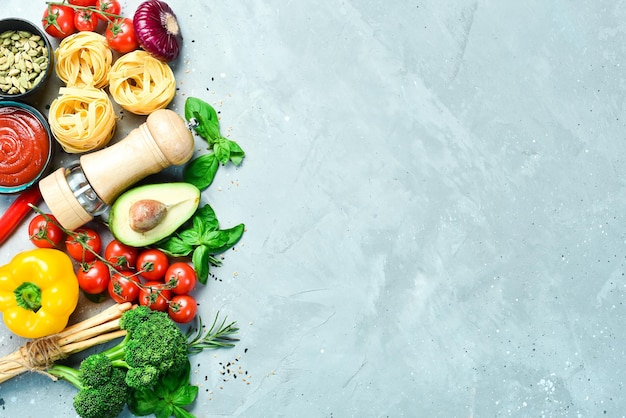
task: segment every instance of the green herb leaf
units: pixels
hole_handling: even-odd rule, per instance
[[[197,275],[198,280],[204,285],[207,283],[208,279],[210,262],[209,258],[210,254],[209,248],[205,245],[201,245],[196,247],[193,253],[192,258],[192,262]]]
[[[205,204],[204,206],[198,209],[194,215],[193,220],[194,228],[202,234],[206,231],[218,230],[219,223],[215,213],[211,206],[209,204]],[[202,224],[204,229],[201,233],[200,228],[196,223],[196,221]]]
[[[220,137],[219,122],[217,113],[213,107],[207,103],[199,99],[192,97],[186,98],[185,107],[185,118],[189,123],[193,117],[197,121],[198,125],[194,129],[201,137],[211,143]]]
[[[160,400],[156,394],[151,389],[136,389],[131,391],[128,406],[132,413],[137,416],[146,416],[155,413]]]
[[[186,244],[183,240],[176,236],[172,236],[155,244],[155,248],[156,247],[163,251],[167,254],[173,257],[181,257],[189,255],[193,250],[193,246]]]
[[[169,418],[173,415],[174,407],[171,403],[165,400],[161,400],[158,404],[157,409],[154,414],[156,418]]]
[[[180,367],[176,367],[168,370],[166,374],[159,380],[158,386],[162,387],[164,393],[169,394],[173,394],[181,387],[189,384],[190,380],[190,373],[191,369],[190,362],[188,361]]]
[[[192,403],[196,399],[198,392],[198,386],[192,385],[183,385],[178,388],[172,395],[171,402],[172,400],[173,405],[180,407],[188,405]]]
[[[175,418],[196,418],[195,416],[184,409],[178,406],[174,405],[174,414]]]
[[[230,148],[228,143],[231,142],[227,138],[221,137],[216,140],[213,146],[213,151],[216,157],[221,164],[225,164],[229,161],[230,157]]]
[[[183,177],[185,181],[194,185],[201,190],[208,188],[214,179],[219,166],[219,161],[214,153],[208,153],[200,156],[195,159],[184,168],[183,173]]]
[[[242,236],[245,229],[245,224],[240,224],[236,226],[228,229],[213,231],[216,233],[211,240],[204,241],[204,237],[202,237],[203,243],[210,247],[210,252],[214,254],[223,252],[231,248],[239,241]]]
[[[187,229],[182,231],[178,234],[179,238],[186,244],[192,247],[196,246],[201,244],[201,237],[199,233],[195,228],[190,228],[192,229]]]
[[[245,156],[245,154],[242,148],[235,142],[231,140],[230,139],[228,143],[230,150],[230,161],[237,166],[241,164],[242,161]]]

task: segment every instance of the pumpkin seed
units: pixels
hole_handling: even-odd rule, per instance
[[[9,94],[23,93],[31,89],[40,82],[43,78],[49,65],[49,54],[46,44],[40,35],[33,34],[27,31],[22,31],[9,30],[0,33],[0,93]]]

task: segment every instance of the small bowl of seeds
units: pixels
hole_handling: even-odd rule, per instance
[[[48,38],[40,28],[27,20],[16,18],[0,19],[0,100],[14,100],[23,98],[36,92],[44,85],[53,69],[53,60],[52,47]]]

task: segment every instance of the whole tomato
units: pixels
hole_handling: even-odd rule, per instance
[[[118,303],[131,302],[135,302],[139,296],[140,292],[140,281],[138,277],[132,273],[127,271],[124,271],[113,274],[108,285],[108,292],[112,299]]]
[[[45,31],[51,36],[57,38],[64,38],[76,32],[74,21],[75,12],[71,7],[59,5],[48,5],[48,6],[43,15],[42,20],[42,24]]]
[[[184,262],[176,262],[171,264],[166,273],[164,280],[168,288],[175,294],[186,294],[190,292],[195,288],[197,280],[197,276],[196,272],[192,266]]]
[[[144,284],[140,291],[139,300],[140,305],[149,307],[150,309],[160,311],[168,311],[169,300],[171,297],[171,292],[165,287],[163,283],[156,281],[149,281]]]
[[[98,18],[104,21],[111,21],[115,16],[108,16],[104,13],[115,15],[120,15],[121,11],[121,3],[117,0],[97,0],[95,7],[98,12],[105,12],[103,13],[97,13]]]
[[[136,269],[145,279],[154,281],[163,279],[169,266],[169,260],[167,255],[163,252],[157,249],[148,249],[141,252],[137,258]]]
[[[96,14],[89,10],[80,10],[75,13],[74,22],[75,26],[78,31],[95,31],[98,24],[98,20]]]
[[[74,230],[74,233],[68,236],[65,242],[67,253],[75,260],[81,262],[88,262],[93,261],[97,258],[96,254],[100,254],[102,247],[102,243],[100,235],[95,230],[85,227]]]
[[[135,268],[139,250],[135,247],[132,247],[124,244],[119,241],[114,239],[106,246],[104,256],[107,261],[115,266],[119,270],[130,270]]]
[[[97,0],[69,0],[69,3],[73,5],[80,6],[84,7],[95,6],[97,2]]]
[[[56,219],[53,215],[49,214],[46,215],[38,214],[30,222],[28,228],[29,238],[34,245],[40,248],[53,248],[60,247],[64,240],[65,234],[63,230],[59,227]]]
[[[110,280],[110,271],[108,266],[103,262],[99,260],[90,263],[81,263],[81,264],[77,272],[78,283],[80,288],[86,293],[94,295],[100,294],[107,291]]]
[[[136,37],[132,19],[128,18],[117,18],[107,24],[105,34],[109,47],[118,52],[123,54],[135,50],[139,47],[139,43]]]
[[[168,314],[172,320],[178,323],[187,323],[191,321],[195,318],[197,311],[197,304],[195,298],[190,295],[176,295],[170,301],[168,309]]]

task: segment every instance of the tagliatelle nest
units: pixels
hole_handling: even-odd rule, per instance
[[[49,113],[49,120],[50,128],[56,139],[67,153],[80,153],[97,149],[107,145],[113,136],[116,125],[116,116],[111,102],[105,91],[93,88],[76,88],[66,87],[60,89],[60,96],[52,102]]]
[[[153,57],[145,51],[137,50],[124,55],[117,60],[109,73],[109,91],[114,100],[123,108],[135,114],[146,115],[158,109],[165,108],[174,97],[176,90],[176,82],[173,72],[168,64]]]
[[[108,82],[108,75],[113,61],[112,52],[108,45],[105,37],[97,33],[84,31],[72,35],[62,40],[55,52],[55,69],[58,76],[67,86],[74,87],[89,87],[102,88],[107,86]]]

